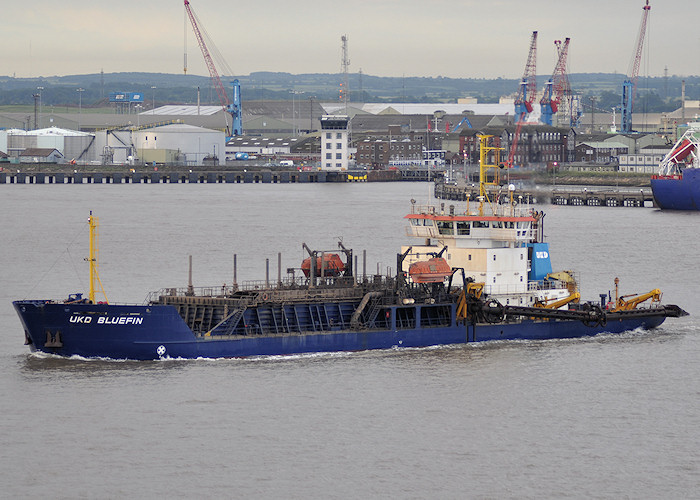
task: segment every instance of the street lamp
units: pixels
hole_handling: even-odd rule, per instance
[[[316,96],[310,96],[309,99],[308,97],[310,106],[309,108],[310,112],[310,124],[309,133],[313,132],[314,128],[313,121],[313,101],[315,97]]]
[[[41,122],[42,102],[42,98],[41,94],[44,89],[44,87],[40,86],[37,87],[39,99],[39,124],[37,124],[37,129],[41,128],[40,127]]]
[[[79,108],[78,127],[78,131],[82,130],[81,129],[81,122],[82,102],[82,93],[86,90],[82,88],[79,88],[75,90],[79,93]]]
[[[292,94],[293,98],[292,117],[293,131],[293,135],[297,137],[297,132],[295,120],[295,96],[301,94],[306,93],[303,91],[290,90],[289,92]]]
[[[137,130],[141,129],[140,128],[140,109],[142,109],[144,107],[140,104],[136,104],[135,107],[135,109],[137,113]]]
[[[152,114],[154,114],[155,104],[155,92],[156,86],[151,86],[152,92]]]

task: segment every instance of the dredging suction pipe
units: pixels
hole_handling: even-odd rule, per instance
[[[352,328],[356,328],[359,327],[359,320],[360,316],[365,308],[369,302],[371,298],[375,297],[379,297],[383,295],[382,292],[374,291],[365,294],[357,308],[353,313],[351,317],[350,323]]]

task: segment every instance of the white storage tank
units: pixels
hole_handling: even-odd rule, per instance
[[[191,165],[202,165],[204,158],[214,156],[218,158],[220,163],[224,163],[225,145],[225,132],[183,124],[172,124],[134,131],[134,144],[141,157],[144,150],[167,150],[176,151],[185,156],[187,163]]]

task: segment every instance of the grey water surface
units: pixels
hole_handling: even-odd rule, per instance
[[[642,293],[657,287],[664,291],[664,301],[684,307],[692,316],[669,320],[656,330],[560,341],[487,343],[429,348],[243,359],[142,362],[66,359],[30,354],[10,301],[22,298],[60,298],[87,288],[87,217],[91,209],[100,219],[100,275],[110,302],[142,302],[149,291],[187,284],[187,258],[194,256],[194,286],[219,286],[232,283],[232,254],[237,253],[238,281],[265,279],[265,258],[275,279],[278,252],[282,252],[283,268],[298,267],[305,256],[301,244],[324,250],[336,249],[338,236],[359,255],[367,249],[368,273],[395,267],[397,250],[406,240],[404,219],[412,198],[426,203],[431,188],[425,183],[374,183],[364,184],[232,185],[0,185],[0,426],[0,498],[22,498],[697,498],[700,490],[700,296],[700,213],[665,212],[650,208],[622,208],[542,206],[554,268],[578,271],[584,297],[592,300],[613,288],[613,278],[620,277],[622,293]]]

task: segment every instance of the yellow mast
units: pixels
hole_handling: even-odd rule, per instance
[[[484,201],[491,202],[488,198],[488,194],[485,187],[488,184],[499,186],[499,172],[500,152],[503,148],[489,145],[489,139],[495,136],[490,135],[479,135],[480,147],[480,175],[479,179],[480,193],[480,200],[479,215],[483,215],[483,205]],[[492,183],[488,181],[488,169],[494,170]],[[489,154],[493,151],[493,156],[494,164],[488,164]]]
[[[96,285],[95,287],[96,281],[98,284],[105,303],[108,303],[108,301],[98,273],[98,233],[97,229],[99,224],[98,218],[93,216],[91,210],[88,221],[90,230],[89,251],[89,258],[87,259],[90,265],[90,280],[89,299],[91,303],[95,304]]]

